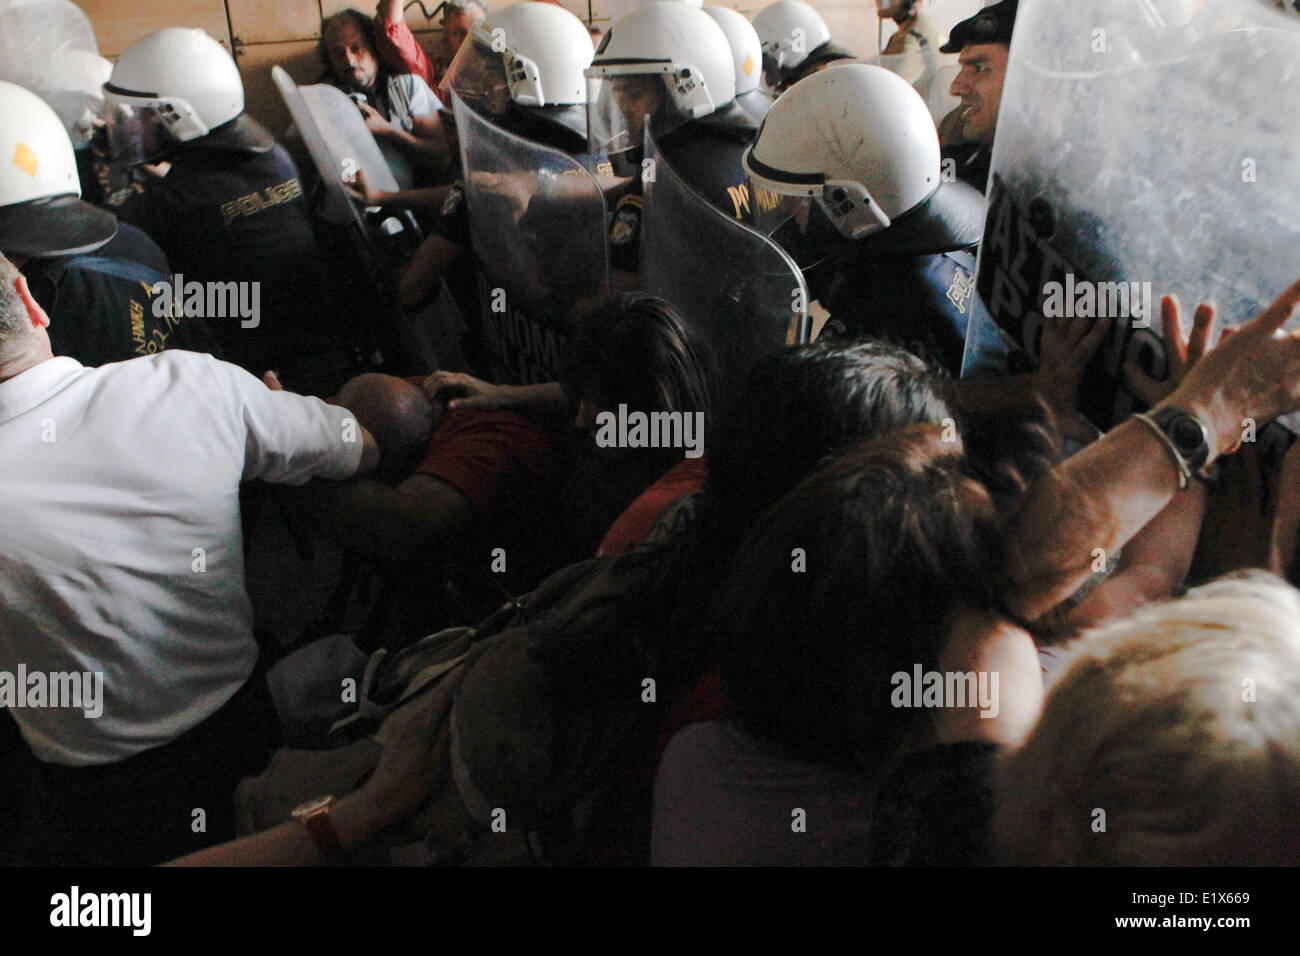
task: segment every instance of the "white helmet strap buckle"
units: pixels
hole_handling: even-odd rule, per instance
[[[160,98],[144,98],[110,93],[107,98],[111,102],[116,102],[135,108],[153,109],[172,137],[178,142],[187,142],[207,135],[211,130],[187,101],[176,97]]]
[[[189,103],[180,99],[172,98],[159,102],[158,110],[169,131],[180,142],[186,142],[207,135],[210,130]]]
[[[517,53],[507,53],[505,63],[507,78],[512,97],[520,106],[545,106],[544,95],[541,86],[539,69],[534,61]]]
[[[819,200],[825,213],[843,236],[856,240],[888,228],[892,221],[861,183],[851,180],[830,180],[825,183]]]
[[[704,81],[702,73],[688,65],[676,65],[672,72],[671,89],[675,103],[680,111],[693,118],[699,118],[713,113],[716,107]]]

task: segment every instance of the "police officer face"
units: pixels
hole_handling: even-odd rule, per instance
[[[663,103],[665,91],[662,81],[653,76],[626,76],[613,79],[613,91],[617,107],[622,114],[628,127],[631,141],[635,144],[640,145],[645,117],[654,115]]]
[[[1009,47],[1001,43],[967,45],[959,55],[960,72],[950,87],[950,94],[961,99],[959,116],[961,136],[968,141],[991,145],[994,138],[1006,69]]]
[[[368,91],[373,88],[379,69],[376,57],[362,33],[354,22],[345,19],[332,25],[326,43],[326,48],[334,75],[337,80],[361,91]]]

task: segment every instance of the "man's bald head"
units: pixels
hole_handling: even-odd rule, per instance
[[[441,415],[419,387],[401,378],[377,373],[366,373],[349,380],[335,396],[336,403],[352,412],[359,424],[373,435],[381,450],[381,469],[386,477],[404,476],[417,464],[433,432],[441,422]]]

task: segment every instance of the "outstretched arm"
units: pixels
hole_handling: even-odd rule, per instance
[[[399,825],[446,788],[450,780],[448,738],[443,729],[456,689],[464,675],[463,667],[448,673],[437,687],[386,724],[387,738],[376,770],[360,789],[337,800],[330,811],[330,819],[344,852],[353,852],[390,828]],[[265,831],[224,843],[172,861],[168,866],[311,866],[326,863],[309,832],[299,822],[291,820]]]
[[[1177,496],[1179,485],[1179,470],[1159,438],[1143,423],[1130,419],[1038,480],[1031,489],[1012,525],[1013,561],[1009,571],[1017,585],[1008,600],[1013,610],[1025,620],[1037,619],[1073,593],[1089,575],[1096,548],[1109,554],[1129,541]],[[1155,408],[1177,407],[1194,415],[1208,428],[1211,460],[1235,450],[1241,442],[1242,420],[1251,419],[1259,426],[1277,416],[1300,408],[1300,334],[1283,332],[1281,328],[1300,303],[1299,281],[1256,318],[1190,369],[1179,386]]]

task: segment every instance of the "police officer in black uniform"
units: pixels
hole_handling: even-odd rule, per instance
[[[974,249],[983,231],[984,198],[966,183],[942,181],[938,138],[925,102],[905,80],[877,66],[851,65],[815,74],[797,83],[775,103],[745,160],[758,211],[755,224],[787,249],[805,271],[811,294],[829,310],[828,331],[883,337],[923,354],[959,374],[969,333],[977,337],[977,348],[997,351],[1002,347],[974,290]],[[813,122],[823,124],[817,136],[810,135]]]
[[[234,61],[216,41],[197,30],[166,29],[142,38],[122,52],[107,86],[109,132],[116,163],[137,168],[136,182],[109,200],[122,220],[140,227],[161,245],[186,290],[191,282],[238,287],[240,308],[236,315],[229,295],[205,298],[223,314],[205,315],[230,360],[255,373],[274,367],[281,369],[284,382],[294,390],[329,394],[354,371],[349,313],[334,285],[317,243],[298,171],[287,152],[254,120],[243,114],[243,87]]]
[[[757,121],[735,102],[735,66],[726,34],[708,14],[680,3],[657,3],[635,9],[609,28],[588,71],[595,94],[588,101],[588,124],[591,161],[597,170],[632,177],[625,194],[617,199],[610,236],[612,263],[635,272],[645,154],[644,125],[647,116],[655,139],[669,165],[694,190],[722,212],[744,222],[751,217],[751,197],[741,158],[757,131]]]
[[[79,200],[80,190],[72,143],[54,111],[31,92],[10,83],[0,83],[0,151],[20,159],[0,172],[0,250],[20,267],[36,300],[51,318],[49,334],[53,351],[92,367],[172,348],[214,352],[217,347],[202,318],[187,319],[170,308],[156,315],[150,298],[153,287],[169,278],[168,262],[158,246],[138,229],[118,224],[112,215]]]

